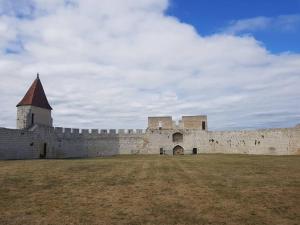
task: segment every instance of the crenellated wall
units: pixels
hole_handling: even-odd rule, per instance
[[[142,145],[143,136],[146,131],[139,129],[127,129],[129,130],[121,129],[117,130],[113,129],[100,129],[102,130],[95,129],[87,130],[89,129],[65,128],[57,127],[53,129],[53,134],[51,137],[52,141],[51,141],[56,153],[55,158],[85,157],[93,157],[108,156],[122,154],[132,154],[139,153],[139,150]]]
[[[138,154],[144,143],[143,138],[145,134],[145,130],[139,129],[121,129],[117,130],[113,129],[100,129],[102,130],[94,129],[89,130],[87,129],[67,128],[57,127],[53,128],[35,125],[31,130],[23,130],[0,128],[0,159],[36,159],[40,158],[46,144],[46,158],[78,158],[95,157],[108,156],[122,154]]]
[[[174,147],[181,146],[184,150],[184,154],[193,154],[193,149],[197,149],[197,153],[218,153],[241,154],[291,155],[300,154],[300,126],[292,128],[278,129],[270,129],[251,131],[234,131],[210,132],[199,129],[149,129],[145,130],[123,129],[116,130],[112,129],[91,129],[63,128],[59,127],[51,128],[36,125],[29,130],[23,130],[0,128],[0,159],[37,159],[42,157],[46,148],[46,153],[45,158],[78,158],[97,157],[124,154],[160,154],[161,150],[166,154],[172,155]],[[182,138],[173,138],[173,133],[178,133],[182,134]]]

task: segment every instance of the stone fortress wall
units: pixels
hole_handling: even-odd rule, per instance
[[[109,156],[121,154],[137,154],[143,146],[143,137],[146,131],[139,129],[135,130],[131,129],[126,130],[122,129],[118,130],[100,130],[94,129],[90,130],[86,129],[76,129],[57,127],[54,128],[36,125],[29,130],[25,130],[0,128],[0,159],[36,159],[45,157],[46,158],[81,158],[94,157]],[[46,151],[44,155],[44,150]]]
[[[279,129],[271,129],[252,131],[234,131],[214,132],[208,131],[207,116],[203,115],[193,116],[184,116],[178,122],[173,120],[171,116],[153,117],[148,117],[148,128],[145,130],[138,129],[118,130],[76,129],[56,127],[52,127],[53,123],[51,113],[52,108],[48,101],[38,74],[36,78],[21,101],[17,105],[17,129],[12,129],[0,128],[0,159],[27,159],[50,158],[82,158],[108,156],[124,154],[148,154],[177,155],[207,153],[261,154],[274,155],[291,155],[300,154],[300,125],[293,128]]]
[[[250,131],[231,131],[215,132],[207,130],[207,119],[204,115],[197,117],[185,117],[178,123],[173,122],[171,117],[149,117],[148,122],[148,130],[143,130],[139,129],[135,130],[131,129],[126,130],[122,129],[118,130],[76,129],[56,127],[56,128],[39,125],[35,125],[29,129],[12,129],[0,128],[0,159],[27,159],[50,158],[80,158],[97,157],[128,154],[161,154],[172,155],[176,153],[183,154],[219,153],[238,154],[292,155],[300,154],[300,125],[293,128],[269,129]],[[197,126],[190,121],[196,121]]]
[[[293,127],[295,128],[273,129],[269,129],[250,131],[230,131],[216,132],[196,130],[191,130],[187,129],[183,130],[152,130],[151,133],[147,132],[146,134],[149,142],[148,151],[153,153],[161,148],[165,154],[173,154],[173,150],[177,145],[183,148],[185,154],[193,154],[194,150],[196,154],[203,153],[213,153],[236,154],[253,154],[276,155],[296,155],[300,154],[300,127]],[[173,139],[176,132],[183,134],[183,139],[178,141]]]

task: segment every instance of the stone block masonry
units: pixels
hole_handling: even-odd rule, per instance
[[[214,153],[235,154],[253,154],[276,155],[295,155],[300,154],[300,129],[295,127],[296,128],[274,129],[269,129],[253,131],[237,131],[209,132],[197,129],[160,130],[154,129],[149,130],[145,135],[145,139],[147,143],[146,148],[143,149],[143,153],[159,154],[162,149],[163,154],[174,154],[175,147],[179,146],[183,148],[184,154]],[[178,139],[174,140],[174,134],[182,134],[182,139]]]
[[[35,129],[29,130],[24,130],[0,128],[0,159],[28,159],[51,158],[80,158],[97,157],[127,154],[163,154],[174,155],[174,149],[182,148],[183,154],[217,153],[232,154],[253,154],[276,155],[300,155],[300,127],[280,129],[270,129],[251,131],[233,131],[213,132],[200,129],[148,129],[145,131],[139,129],[135,130],[132,129],[126,130],[121,129],[117,131],[113,129],[107,130],[87,129],[67,128],[58,127],[54,128],[43,126],[35,126]],[[174,139],[174,134],[181,136],[183,137]]]
[[[37,136],[34,132],[23,130],[18,130],[12,129],[0,128],[0,159],[35,159],[40,158],[39,151],[40,146],[41,144],[41,140],[38,135]]]
[[[92,129],[92,130],[85,129],[67,128],[58,127],[54,128],[43,126],[35,126],[35,130],[23,130],[0,128],[0,159],[27,159],[50,158],[81,158],[94,157],[109,156],[121,154],[137,154],[143,146],[143,136],[145,132],[139,129],[135,130],[131,129],[127,130],[122,130],[118,134],[115,129],[105,130]]]

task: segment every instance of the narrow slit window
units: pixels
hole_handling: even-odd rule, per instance
[[[34,125],[34,124],[35,120],[34,122],[35,118],[35,114],[33,113],[32,112],[31,119],[31,124]]]

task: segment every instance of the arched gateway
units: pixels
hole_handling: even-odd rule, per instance
[[[184,148],[179,145],[178,145],[174,147],[173,150],[173,155],[184,155]]]

